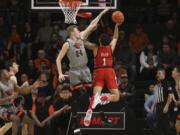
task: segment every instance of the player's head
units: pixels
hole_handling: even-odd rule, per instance
[[[59,95],[62,100],[67,100],[65,101],[69,100],[70,96],[71,97],[70,87],[66,86],[65,86],[59,91]]]
[[[156,77],[158,81],[161,81],[165,79],[165,73],[166,73],[164,68],[160,68],[157,70]]]
[[[70,25],[67,29],[67,30],[69,37],[79,37],[80,36],[80,32],[77,26],[75,25]]]
[[[177,66],[173,69],[172,74],[172,78],[176,79],[180,79],[180,66]]]
[[[110,44],[111,40],[110,36],[109,35],[104,33],[105,34],[101,34],[99,38],[99,41],[100,45],[104,46],[108,46]]]
[[[4,69],[3,68],[0,72],[0,80],[9,80],[10,78],[10,76],[8,70]]]
[[[15,74],[19,72],[19,66],[16,62],[12,62],[11,64],[10,62],[9,70],[11,71]]]

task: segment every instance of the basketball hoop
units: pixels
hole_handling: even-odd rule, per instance
[[[76,18],[78,12],[82,4],[82,2],[78,0],[59,0],[59,6],[61,7],[65,17],[65,23],[69,24],[73,23],[75,24],[77,23]]]

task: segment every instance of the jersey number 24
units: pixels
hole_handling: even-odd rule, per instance
[[[81,49],[76,51],[76,56],[78,57],[83,56],[82,50]]]

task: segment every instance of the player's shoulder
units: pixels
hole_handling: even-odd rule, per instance
[[[70,45],[68,41],[65,41],[63,45],[63,47],[69,48]]]

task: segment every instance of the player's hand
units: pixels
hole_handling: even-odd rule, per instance
[[[175,98],[173,94],[169,94],[168,97],[167,101],[169,102],[167,103],[171,103],[172,101],[176,102]]]
[[[43,127],[44,127],[46,123],[45,119],[43,122],[41,122],[40,126]]]
[[[165,106],[163,109],[163,113],[166,114],[168,111],[168,106]]]
[[[11,99],[16,99],[18,97],[18,93],[14,92],[11,96]]]
[[[116,23],[116,27],[119,27],[123,22],[119,23]]]
[[[60,82],[64,81],[67,76],[68,78],[68,75],[60,74],[58,79]]]
[[[42,81],[38,80],[37,81],[33,83],[33,89],[37,89],[37,88],[45,86],[44,85],[44,83]]]
[[[39,127],[43,128],[43,127],[42,123],[38,122],[37,125]]]

